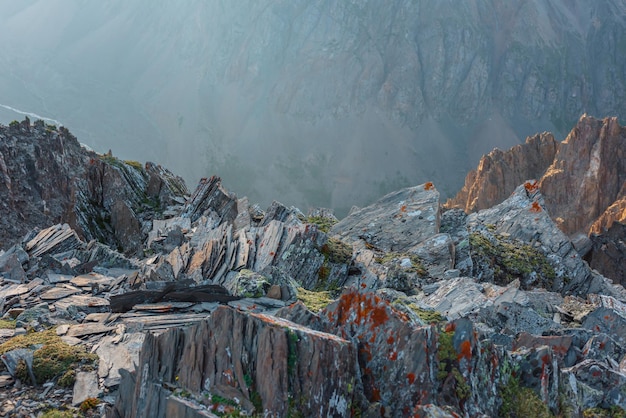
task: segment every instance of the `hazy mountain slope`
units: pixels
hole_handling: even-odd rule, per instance
[[[481,155],[495,146],[507,148],[538,131],[551,130],[560,140],[583,112],[599,115],[625,114],[626,62],[621,58],[626,50],[625,0],[579,1],[391,1],[190,1],[183,3],[144,0],[97,3],[54,0],[19,2],[0,0],[0,36],[7,46],[0,53],[0,103],[53,117],[73,127],[80,140],[99,150],[111,149],[121,157],[162,162],[195,183],[196,178],[218,172],[230,188],[267,204],[268,195],[299,206],[324,205],[346,210],[351,203],[364,204],[390,189],[431,180],[448,196],[461,186],[463,175]],[[8,120],[16,117],[2,110],[1,117]]]

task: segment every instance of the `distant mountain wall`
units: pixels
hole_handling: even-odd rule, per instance
[[[623,116],[626,112],[626,0],[498,1],[494,0],[430,1],[228,0],[174,2],[145,0],[96,2],[33,0],[17,2],[0,0],[0,35],[5,45],[0,53],[0,97],[6,105],[54,118],[72,127],[79,140],[102,152],[110,149],[125,158],[161,162],[194,184],[198,178],[218,172],[228,187],[266,205],[271,197],[299,206],[330,206],[344,214],[352,204],[365,205],[389,190],[432,180],[444,195],[451,195],[462,185],[460,180],[478,158],[496,146],[506,150],[536,132],[551,131],[559,141],[582,114]],[[0,118],[15,118],[5,109],[1,109]]]

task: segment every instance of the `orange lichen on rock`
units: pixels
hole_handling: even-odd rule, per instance
[[[471,344],[469,340],[464,340],[459,346],[459,352],[456,359],[460,361],[463,358],[467,359],[468,361],[471,360],[472,353],[471,352]]]
[[[525,190],[529,193],[533,193],[538,189],[538,185],[537,181],[533,180],[531,181],[526,181],[524,184]]]
[[[537,202],[533,202],[531,206],[530,211],[536,213],[541,212],[542,210],[541,206]]]
[[[366,293],[350,292],[342,295],[336,310],[339,316],[337,321],[347,323],[350,319],[351,313],[356,313],[356,324],[362,324],[370,322],[372,329],[375,329],[384,324],[390,318],[387,312],[387,308],[381,298],[372,293]]]
[[[415,381],[415,374],[413,373],[409,373],[408,372],[407,377],[409,384],[413,384]]]
[[[445,324],[445,332],[451,332],[455,331],[456,327],[456,324],[452,322]]]
[[[434,188],[434,184],[431,182],[427,182],[426,184],[425,182],[424,189],[428,191],[429,190],[435,189]]]

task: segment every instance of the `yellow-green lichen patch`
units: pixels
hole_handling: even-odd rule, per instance
[[[493,277],[494,283],[505,286],[517,278],[521,278],[522,288],[536,287],[551,288],[556,277],[555,271],[545,255],[537,249],[527,244],[500,236],[494,235],[491,239],[480,233],[475,232],[470,234],[469,239],[472,257],[480,264],[487,264],[493,271]],[[532,287],[526,284],[532,282]]]
[[[124,163],[136,169],[141,171],[143,169],[143,165],[140,162],[132,160],[124,160]]]
[[[429,324],[436,323],[440,323],[446,321],[447,319],[437,311],[433,309],[426,309],[421,307],[415,303],[410,301],[410,299],[400,298],[393,301],[392,304],[393,307],[409,315],[415,314],[423,323]]]
[[[319,230],[323,232],[328,233],[332,226],[338,222],[336,219],[328,217],[314,216],[310,216],[302,220],[306,223],[313,224],[317,226]]]
[[[405,305],[408,307],[422,319],[425,323],[433,323],[433,322],[437,323],[442,322],[447,319],[439,313],[439,312],[435,310],[431,310],[423,309],[413,303],[410,303]]]
[[[410,260],[411,266],[404,268],[404,271],[408,273],[415,273],[421,276],[427,276],[427,271],[423,265],[420,257],[415,254],[408,253],[388,252],[383,255],[383,256],[375,258],[375,261],[380,264],[385,264],[393,262],[400,261],[406,259]]]
[[[526,417],[549,418],[554,416],[550,411],[548,407],[532,389],[521,386],[517,377],[510,376],[506,385],[500,387],[499,394],[502,401],[499,416],[506,417]]]
[[[583,415],[584,418],[626,418],[626,411],[618,406],[614,405],[607,409],[597,407],[584,410]]]
[[[303,302],[307,309],[312,312],[317,313],[334,301],[330,291],[310,291],[300,287],[296,290],[298,290],[298,294],[297,299]]]
[[[14,329],[16,326],[16,320],[0,319],[0,329]]]
[[[96,354],[87,353],[83,347],[77,346],[72,347],[61,340],[54,329],[44,331],[28,333],[24,335],[17,336],[0,345],[0,354],[19,348],[28,348],[42,346],[33,352],[33,371],[38,384],[57,376],[62,376],[69,370],[84,364],[92,365],[99,359]],[[24,364],[20,364],[17,369],[17,374],[19,378],[25,381],[29,381],[28,372]]]

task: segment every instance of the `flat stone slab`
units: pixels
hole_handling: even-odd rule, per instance
[[[95,284],[99,285],[108,286],[115,280],[115,278],[106,276],[96,273],[89,273],[89,274],[77,276],[71,279],[70,283],[76,286],[83,287],[90,287]]]
[[[81,372],[77,373],[73,391],[72,403],[75,407],[79,405],[85,400],[89,398],[98,398],[101,392],[98,385],[98,377],[97,372],[93,371],[94,372]]]
[[[76,294],[81,293],[81,290],[68,288],[55,287],[43,293],[40,297],[43,300],[58,300]]]
[[[98,373],[99,377],[105,379],[104,386],[113,386],[118,384],[121,378],[120,373],[120,369],[133,370],[138,361],[139,353],[142,347],[145,336],[143,333],[128,333],[124,335],[118,343],[118,336],[105,336],[99,343],[95,351],[99,358],[99,364]]]
[[[111,331],[113,331],[117,328],[105,326],[101,324],[95,323],[88,323],[86,324],[79,324],[70,326],[69,330],[68,330],[66,335],[72,337],[78,337],[95,334],[105,333]]]
[[[0,291],[0,298],[4,298],[7,299],[15,296],[19,296],[29,292],[31,290],[27,284],[13,284],[15,285],[10,285]]]
[[[55,308],[66,311],[72,306],[80,311],[87,312],[101,312],[104,310],[108,310],[110,304],[108,300],[103,298],[81,295],[72,295],[54,303]]]
[[[388,194],[373,204],[354,212],[332,227],[330,231],[330,236],[336,236],[349,243],[362,240],[368,245],[384,251],[393,251],[402,252],[415,245],[438,233],[440,224],[439,193],[434,187],[432,183],[426,183],[421,185],[404,189]]]

